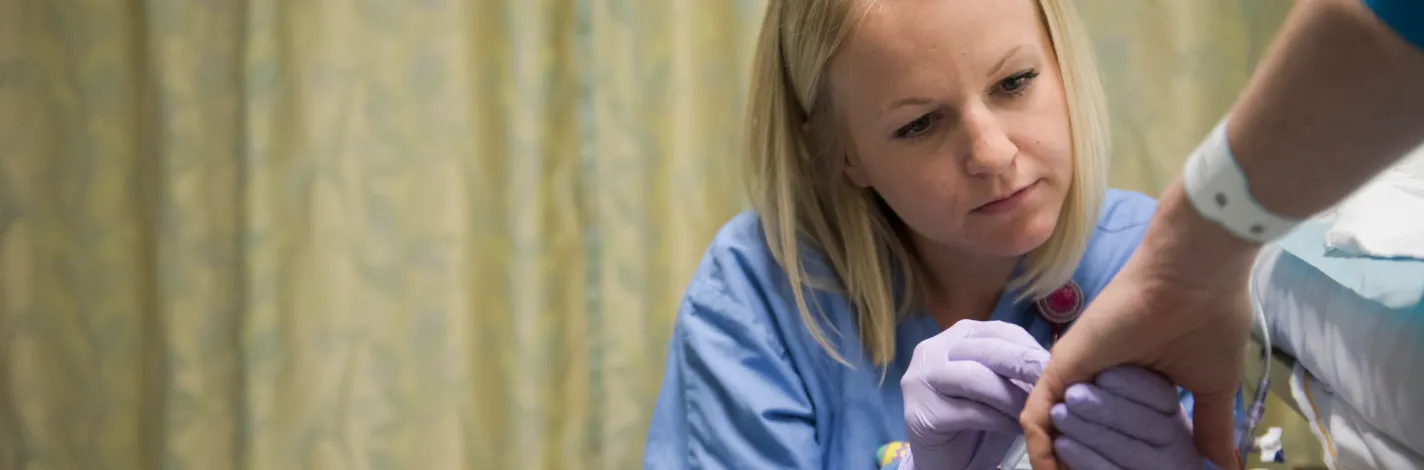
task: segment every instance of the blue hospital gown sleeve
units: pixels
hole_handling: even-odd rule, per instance
[[[768,307],[763,306],[768,293],[757,270],[767,268],[767,261],[715,242],[687,290],[669,346],[666,369],[645,448],[644,469],[820,468],[812,404],[799,376],[789,360],[787,350],[773,326]]]
[[[1424,1],[1418,0],[1364,0],[1364,2],[1379,19],[1406,40],[1417,47],[1424,48]]]

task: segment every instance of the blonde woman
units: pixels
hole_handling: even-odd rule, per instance
[[[718,234],[688,288],[669,349],[666,373],[646,446],[645,468],[877,469],[877,449],[907,441],[919,468],[994,468],[1020,432],[1017,416],[1048,355],[1045,349],[1077,311],[1102,288],[1137,247],[1156,204],[1143,194],[1104,190],[1108,154],[1104,100],[1086,39],[1067,0],[770,0],[757,46],[748,116],[748,173],[755,210],[732,219]],[[1071,465],[1201,469],[1174,386],[1139,369],[1119,368],[1067,396],[1054,418],[1065,425],[1061,457]],[[1146,431],[1153,439],[1123,445]]]

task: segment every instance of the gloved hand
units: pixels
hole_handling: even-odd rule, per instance
[[[942,469],[994,469],[1021,431],[1018,419],[1031,388],[1049,359],[1049,354],[1021,327],[1008,323],[964,320],[916,346],[909,368],[901,381],[911,458],[899,468]]]
[[[1159,374],[1137,366],[1118,366],[1099,374],[1093,384],[1074,384],[1065,391],[1064,402],[1054,406],[1050,413],[1053,425],[1062,434],[1054,440],[1055,451],[1060,460],[1074,470],[1108,470],[1131,469],[1196,470],[1212,468],[1198,452],[1193,442],[1191,422],[1182,409],[1176,387]]]

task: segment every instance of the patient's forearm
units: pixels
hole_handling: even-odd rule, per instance
[[[1298,2],[1231,114],[1228,133],[1234,155],[1248,178],[1251,193],[1263,207],[1288,218],[1304,218],[1334,205],[1424,140],[1424,54],[1375,17],[1360,0],[1311,0]]]
[[[1233,155],[1246,174],[1251,194],[1263,207],[1285,217],[1306,218],[1335,204],[1424,139],[1424,54],[1381,22],[1358,0],[1301,0],[1297,5],[1232,112],[1228,133]],[[1159,208],[1140,251],[1149,254],[1143,262],[1161,265],[1160,271],[1176,276],[1175,282],[1202,286],[1207,289],[1237,286],[1246,278],[1259,245],[1234,236],[1217,223],[1205,219],[1191,206],[1180,180],[1164,190]]]

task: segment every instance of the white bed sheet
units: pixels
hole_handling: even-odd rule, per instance
[[[1303,368],[1323,384],[1335,407],[1348,407],[1350,412],[1338,413],[1350,421],[1349,428],[1378,430],[1370,439],[1383,441],[1390,445],[1341,449],[1342,453],[1399,452],[1404,454],[1387,456],[1386,461],[1401,459],[1423,465],[1424,445],[1424,316],[1413,311],[1395,310],[1365,299],[1352,290],[1342,286],[1309,264],[1275,246],[1267,246],[1253,273],[1255,287],[1252,296],[1260,302],[1267,316],[1267,326],[1275,347],[1293,356]]]

